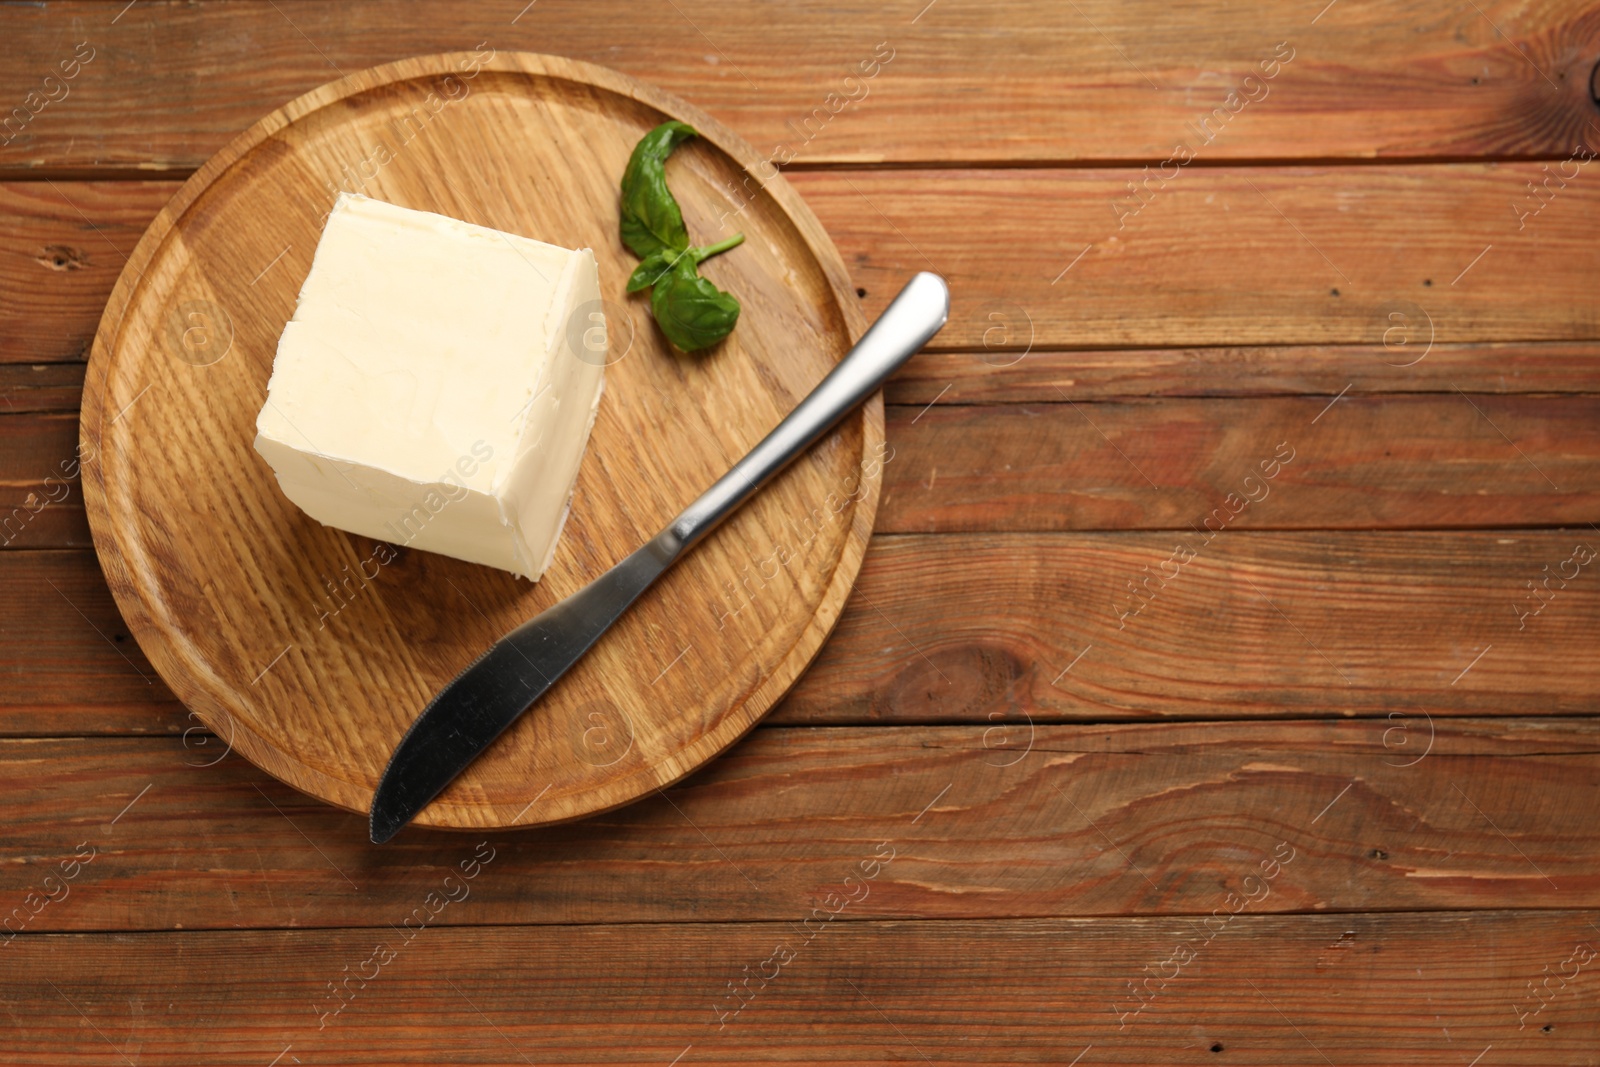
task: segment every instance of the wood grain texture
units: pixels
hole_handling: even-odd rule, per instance
[[[83,493],[101,562],[130,630],[173,691],[243,755],[301,790],[350,810],[365,810],[390,752],[428,699],[502,634],[586,585],[662,528],[753,446],[831,369],[865,327],[838,253],[803,204],[747,145],[714,121],[653,89],[602,68],[534,55],[465,53],[405,61],[322,88],[263,119],[195,173],[142,238],[110,300],[85,379]],[[707,270],[744,302],[739,331],[707,357],[674,356],[633,300],[608,304],[609,379],[554,562],[536,586],[503,572],[419,552],[379,553],[374,542],[319,525],[288,502],[251,446],[278,335],[291,314],[327,209],[340,189],[597,252],[602,292],[620,293],[636,262],[618,238],[617,182],[638,139],[669,116],[686,120],[702,133],[674,162],[674,189],[692,235],[712,233],[727,188],[758,176],[738,220],[749,253]],[[542,824],[581,817],[628,802],[684,775],[734,742],[790,687],[835,623],[867,545],[884,455],[881,398],[872,398],[659,581],[550,692],[418,817],[424,824],[469,827]],[[747,565],[784,544],[783,594],[745,613],[724,606]],[[534,176],[525,189],[499,181],[509,168]],[[204,351],[187,347],[195,328],[204,329]]]
[[[81,466],[77,452],[78,419],[68,412],[54,412],[36,415],[0,416],[0,548],[61,547],[86,547],[90,545],[80,486]]]
[[[1560,394],[1600,392],[1600,342],[1436,343],[1428,347],[1426,322],[1394,321],[1388,344],[1084,350],[1028,349],[1027,320],[1013,312],[995,311],[984,346],[966,351],[924,352],[910,362],[886,387],[886,402],[908,405],[1076,402],[1134,397],[1225,397],[1317,394],[1322,396],[1419,393]]]
[[[912,272],[931,268],[950,278],[954,300],[950,325],[935,339],[934,352],[971,352],[980,365],[960,375],[1047,398],[1061,382],[1037,377],[1062,348],[1080,349],[1091,363],[1125,368],[1136,394],[1173,392],[1171,384],[1138,382],[1142,367],[1179,357],[1148,348],[1206,349],[1232,386],[1206,386],[1255,393],[1262,369],[1274,366],[1290,391],[1335,391],[1354,380],[1358,389],[1591,390],[1589,343],[1600,335],[1586,280],[1600,268],[1600,173],[1589,163],[1519,230],[1518,210],[1532,209],[1528,183],[1546,180],[1542,164],[1186,169],[1118,229],[1136,171],[1122,169],[797,172],[788,175],[840,248],[869,315],[877,315]],[[0,362],[73,358],[93,332],[120,258],[83,220],[131,244],[130,229],[155,214],[176,183],[56,183],[15,183],[0,203],[12,229],[24,228],[12,269],[0,274],[13,324],[0,333]],[[40,261],[54,245],[91,260],[96,270],[57,271]],[[731,234],[742,194],[732,192],[721,207]],[[1576,375],[1563,385],[1551,380],[1565,366]]]
[[[1348,388],[1348,395],[1452,391],[1456,388],[1470,394],[1547,394],[1600,393],[1600,342],[1524,342],[1435,345],[1421,363],[1396,363],[1422,354],[1420,349],[1408,354],[1397,334],[1394,346],[1306,346],[1085,351],[1007,351],[1002,349],[920,353],[885,385],[886,403],[922,406],[934,403],[1050,403],[1068,397],[1075,402],[1133,397],[1216,397],[1315,394],[1331,397]],[[84,369],[83,363],[7,364],[0,358],[0,410],[6,414],[79,411]]]
[[[1163,398],[1076,403],[1063,390],[1049,389],[1045,403],[985,403],[888,406],[889,441],[877,530],[888,533],[1150,529],[1193,530],[1223,507],[1222,524],[1233,529],[1434,528],[1583,525],[1600,511],[1600,399],[1593,395],[1342,394],[1309,397]],[[76,444],[68,415],[0,416],[0,440],[16,444],[0,453],[0,548],[82,547],[91,544],[72,465]],[[736,567],[768,559],[776,544]],[[1263,462],[1279,469],[1273,480],[1261,478]],[[1240,509],[1237,503],[1253,493],[1260,500]]]
[[[473,882],[470,905],[444,910],[439,925],[748,921],[800,923],[880,841],[893,860],[839,919],[1205,915],[1287,841],[1292,871],[1253,912],[1492,910],[1513,899],[1545,909],[1600,906],[1600,844],[1591,814],[1600,802],[1600,723],[1593,719],[1437,720],[1414,715],[1340,722],[1032,726],[1018,713],[963,726],[815,730],[763,728],[670,792],[574,825],[491,835],[493,875]],[[0,787],[10,852],[28,858],[0,880],[0,903],[14,908],[85,841],[96,850],[60,899],[11,928],[31,934],[65,931],[357,926],[407,913],[477,844],[456,834],[409,830],[391,849],[371,849],[362,819],[298,794],[227,752],[221,740],[195,732],[184,738],[0,741]]]
[[[709,0],[694,7],[542,0],[531,8],[493,3],[291,5],[141,4],[124,13],[91,2],[7,7],[0,34],[15,43],[0,88],[8,107],[48,90],[53,95],[0,152],[7,169],[73,171],[193,168],[254,119],[336,75],[416,54],[480,46],[561,54],[614,67],[680,94],[745,134],[763,153],[785,144],[803,161],[892,161],[1161,160],[1186,141],[1206,159],[1567,155],[1595,117],[1587,86],[1595,58],[1596,8],[1587,1],[1523,5],[1500,0],[1446,10],[1414,0],[1380,7],[1346,4],[1327,12],[1279,0],[1245,6],[1090,0],[1072,8],[1031,0],[941,0],[937,3],[746,5],[733,0]],[[64,86],[43,84],[82,42],[92,56]],[[1211,142],[1192,128],[1208,121]],[[1263,61],[1276,76],[1261,80]]]
[[[1546,177],[1538,164],[1337,167],[1313,166],[1188,168],[1163,185],[1134,170],[942,170],[851,174],[797,173],[791,178],[837,241],[872,316],[892,294],[893,280],[918,269],[935,270],[949,279],[953,296],[951,320],[935,347],[977,349],[1006,333],[1005,346],[1078,348],[1338,344],[1381,346],[1404,316],[1414,343],[1595,339],[1600,329],[1587,279],[1600,267],[1600,171],[1573,163],[1574,178],[1520,228],[1516,208],[1535,205],[1526,185]],[[1414,347],[1386,361],[1401,364],[1415,358]]]
[[[105,301],[142,231],[177,187],[172,182],[66,182],[0,182],[0,294],[0,361],[23,363],[85,359]]]
[[[1451,393],[1427,395],[1117,401],[1092,404],[962,405],[890,408],[889,431],[894,453],[887,465],[879,531],[900,532],[1167,528],[1201,536],[1208,529],[1444,527],[1586,524],[1600,509],[1600,401],[1592,397],[1478,396]]]
[[[1192,718],[1321,715],[1585,713],[1594,709],[1600,672],[1585,649],[1600,616],[1600,585],[1590,564],[1563,588],[1559,577],[1544,585],[1581,544],[1600,549],[1600,536],[1589,527],[1572,531],[1222,534],[1208,544],[1167,534],[878,538],[846,620],[807,678],[783,706],[782,721],[965,721],[1026,714],[1097,720],[1165,715]],[[1180,543],[1197,553],[1172,576]]]
[[[4,719],[16,732],[36,736],[112,732],[180,734],[200,721],[189,716],[140,651],[115,604],[92,551],[0,552],[0,589],[5,589],[5,610],[0,619],[0,680],[4,687]]]
[[[1172,717],[1208,720],[1333,715],[1592,714],[1600,679],[1588,642],[1600,620],[1600,587],[1587,567],[1564,590],[1556,577],[1545,594],[1542,583],[1581,543],[1600,548],[1600,535],[1583,531],[1223,533],[1168,584],[1150,583],[1147,604],[1124,624],[1117,614],[1145,602],[1127,589],[1173,557],[1172,534],[1138,533],[876,537],[834,637],[771,717],[773,723],[812,725],[942,723],[990,724],[1027,715],[1037,722]],[[0,676],[7,681],[0,733],[17,737],[88,733],[181,733],[192,725],[130,639],[88,552],[0,552],[0,584],[9,594],[0,629]],[[1522,620],[1537,604],[1526,586],[1538,581],[1545,609]]]
[[[81,404],[84,364],[75,362],[22,365],[0,362],[0,413],[9,415],[42,412],[69,413],[78,411]]]
[[[1592,1009],[1592,962],[1563,986],[1551,979],[1548,1005],[1521,1028],[1514,1008],[1531,1009],[1530,983],[1573,963],[1575,945],[1595,946],[1597,934],[1583,913],[1504,911],[1485,914],[1236,916],[1207,942],[1196,918],[841,923],[810,938],[799,924],[646,925],[424,930],[407,942],[399,929],[23,937],[10,945],[0,996],[19,1020],[0,1034],[0,1051],[14,1064],[139,1064],[313,1062],[526,1064],[541,1063],[868,1063],[1120,1063],[1155,1065],[1236,1062],[1276,1067],[1406,1063],[1460,1066],[1492,1044],[1495,1064],[1587,1065],[1600,1038],[1600,1019]],[[1178,946],[1198,946],[1188,963],[1162,985]],[[1148,978],[1147,1009],[1134,1016],[1130,984]],[[1299,873],[1290,865],[1277,880],[1287,886]],[[477,878],[498,877],[493,862]]]

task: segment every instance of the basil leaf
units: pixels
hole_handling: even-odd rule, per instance
[[[626,288],[627,292],[637,292],[654,284],[663,277],[672,267],[678,254],[668,250],[661,250],[651,253],[642,260],[629,278]]]
[[[666,183],[664,161],[681,142],[698,134],[691,126],[672,120],[651,130],[635,146],[622,180],[620,229],[623,241],[641,260],[627,282],[628,293],[651,287],[651,312],[668,340],[685,353],[705,348],[722,340],[735,327],[740,311],[739,301],[698,275],[698,263],[741,244],[742,233],[709,246],[691,248],[681,210]]]
[[[621,183],[621,237],[629,248],[641,258],[663,250],[683,251],[689,247],[688,235],[679,206],[667,186],[664,169],[665,160],[680,143],[698,134],[690,125],[676,121],[669,121],[654,128],[639,141],[632,153]]]
[[[682,351],[690,352],[709,347],[724,339],[736,325],[741,310],[737,300],[697,274],[693,257],[686,254],[677,260],[667,275],[655,282],[651,293],[652,311],[657,323],[669,341]]]

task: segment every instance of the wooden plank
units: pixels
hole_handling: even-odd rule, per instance
[[[791,175],[842,251],[871,316],[877,314],[910,272],[927,269],[946,275],[952,290],[952,320],[936,340],[938,348],[980,349],[1005,324],[1016,348],[1026,329],[1036,347],[1076,348],[1330,344],[1381,346],[1403,324],[1417,343],[1593,340],[1600,329],[1587,279],[1600,267],[1600,181],[1586,181],[1591,165],[1557,192],[1537,215],[1519,221],[1517,208],[1534,206],[1526,185],[1545,178],[1536,164],[1199,169],[1146,188],[1140,173],[1119,169],[810,173]]]
[[[1066,396],[1075,402],[1133,397],[1317,395],[1333,396],[1348,387],[1348,395],[1452,391],[1455,387],[1472,394],[1547,394],[1600,393],[1600,342],[1510,342],[1435,346],[1422,363],[1406,366],[1392,362],[1420,355],[1380,346],[1305,346],[1077,351],[974,350],[925,352],[911,360],[886,386],[887,402],[922,407],[932,403],[1050,402]],[[0,407],[6,414],[78,411],[85,373],[83,363],[9,364],[0,359]]]
[[[1233,529],[1494,527],[1584,524],[1600,513],[1600,396],[1469,396],[1449,395],[1230,398],[991,405],[891,406],[886,413],[894,456],[885,466],[879,532],[1035,531],[1170,529],[1201,537],[1206,519]],[[60,413],[0,417],[0,543],[12,548],[89,546],[90,542],[76,481],[77,419]]]
[[[342,74],[415,54],[479,47],[546,52],[606,64],[679,94],[739,130],[758,147],[803,162],[1117,160],[1162,161],[1184,144],[1200,159],[1565,156],[1589,133],[1594,6],[1589,3],[1526,5],[1500,0],[1448,11],[1416,0],[1374,8],[1348,5],[1324,13],[1282,0],[1247,5],[1090,1],[1065,9],[1031,0],[942,0],[938,4],[758,6],[709,0],[694,7],[544,0],[536,5],[359,3],[324,5],[136,5],[126,11],[93,2],[7,7],[0,31],[13,47],[0,90],[8,108],[21,106],[0,159],[11,172],[194,168],[235,133],[282,103]]]
[[[1548,531],[1221,534],[1169,580],[1176,537],[1163,534],[877,536],[837,631],[769,721],[787,724],[966,722],[1026,714],[1040,722],[1165,716],[1201,719],[1403,714],[1591,714],[1600,690],[1600,665],[1587,649],[1600,617],[1600,588],[1571,555],[1577,543],[1599,547],[1594,531]],[[0,677],[7,681],[0,733],[17,736],[110,732],[180,732],[191,724],[126,635],[91,553],[0,552],[0,586],[9,592],[0,626]],[[1579,572],[1563,589],[1561,573]],[[1540,582],[1537,601],[1526,583]]]
[[[83,495],[78,482],[82,465],[78,456],[78,420],[74,413],[0,415],[0,549],[57,549],[64,546],[82,550],[93,545],[83,507]]]
[[[1389,344],[1089,350],[1043,350],[1027,347],[1028,325],[1025,317],[996,311],[984,346],[967,351],[929,351],[916,356],[886,385],[886,400],[893,405],[1028,403],[1129,398],[1134,397],[1319,395],[1440,392],[1565,394],[1600,392],[1600,345],[1593,341],[1426,344],[1427,332],[1397,321]]]
[[[171,182],[91,182],[0,182],[0,309],[0,362],[25,363],[86,359],[101,312],[127,257],[152,217],[176,188]]]
[[[850,606],[810,672],[775,714],[787,723],[972,721],[997,715],[1100,720],[1158,715],[1209,718],[1321,715],[1585,713],[1600,693],[1600,669],[1584,649],[1600,618],[1600,585],[1573,559],[1575,545],[1600,546],[1593,529],[1581,531],[1222,534],[1209,543],[1166,533],[1047,536],[878,537]],[[1564,588],[1558,575],[1546,589],[1543,576],[1578,573]],[[1197,553],[1182,565],[1179,544]]]
[[[84,363],[11,364],[0,362],[0,413],[11,414],[42,412],[76,412],[80,406],[84,377]]]
[[[406,941],[398,928],[24,937],[9,946],[0,995],[17,1024],[0,1033],[0,1051],[12,1064],[246,1064],[334,1062],[521,1064],[539,1063],[882,1062],[1192,1064],[1205,1061],[1273,1065],[1435,1064],[1459,1067],[1492,1048],[1492,1064],[1584,1064],[1600,1041],[1600,1015],[1592,1010],[1594,929],[1584,915],[1504,910],[1490,914],[1271,916],[1241,913],[1208,937],[1196,918],[852,923],[811,936],[798,924],[649,925],[427,930]],[[1137,980],[1150,990],[1138,1015],[1129,987]],[[1527,987],[1561,971],[1570,978],[1551,978],[1540,1002]],[[503,877],[491,862],[472,884]],[[1290,866],[1277,881],[1290,885],[1299,873]]]
[[[4,687],[3,731],[28,735],[101,732],[180,733],[195,725],[154,671],[126,629],[91,551],[0,552],[0,589],[6,590],[0,621],[0,680]]]
[[[884,494],[876,526],[880,533],[1167,528],[1200,537],[1209,518],[1213,529],[1393,528],[1584,524],[1600,513],[1600,400],[1590,397],[1469,396],[1453,393],[1429,395],[1157,400],[986,406],[890,407],[887,414],[894,459],[885,465]]]
[[[1049,400],[1059,382],[1036,374],[1043,353],[1066,346],[1120,367],[1127,360],[1132,394],[1217,391],[1216,377],[1251,381],[1268,361],[1291,392],[1334,390],[1360,380],[1356,391],[1459,387],[1471,391],[1592,389],[1592,345],[1600,330],[1586,280],[1600,268],[1600,181],[1573,180],[1519,230],[1515,206],[1530,203],[1527,182],[1544,180],[1537,164],[1196,169],[1162,189],[1119,231],[1115,206],[1135,172],[1117,169],[795,173],[791,177],[843,253],[870,315],[877,314],[913,271],[933,268],[950,278],[953,319],[936,340],[935,351],[974,353],[982,368],[962,367],[1002,388]],[[76,359],[91,337],[125,249],[175,188],[171,183],[55,183],[0,186],[0,239],[15,252],[10,271],[0,272],[0,362]],[[1176,358],[1137,352],[1151,346],[1220,349],[1186,371],[1202,383],[1185,388],[1140,381],[1139,365]],[[56,270],[41,259],[53,247],[89,264],[80,270]],[[1295,350],[1240,357],[1240,347],[1287,346]],[[1567,384],[1550,382],[1569,367],[1576,376]],[[1261,385],[1240,384],[1232,392],[1260,393]]]
[[[474,886],[472,906],[441,915],[444,925],[801,920],[857,860],[880,846],[893,861],[849,914],[850,919],[1204,914],[1266,861],[1291,855],[1293,872],[1255,911],[1491,909],[1523,897],[1554,909],[1600,905],[1600,834],[1591,815],[1600,801],[1600,720],[1386,720],[1032,727],[1016,715],[965,726],[760,730],[683,785],[612,813],[541,831],[490,833],[495,873]],[[225,740],[193,733],[186,738],[0,741],[0,799],[7,814],[7,868],[0,899],[13,907],[77,850],[95,853],[48,908],[13,916],[24,932],[376,925],[407,913],[479,839],[412,828],[391,847],[372,849],[363,816],[338,811],[282,785],[226,750]]]
[[[78,449],[78,420],[76,414],[44,413],[0,417],[0,548],[69,547],[92,547],[79,484],[81,466]]]
[[[1434,391],[1533,393],[1600,392],[1600,347],[1594,342],[1441,343],[1414,310],[1384,321],[1372,344],[1051,351],[1036,322],[1018,306],[984,309],[967,332],[977,338],[967,351],[930,351],[914,359],[888,387],[891,403],[1052,401],[1064,394],[1075,400],[1128,396],[1333,394],[1348,385],[1352,393]],[[9,367],[5,364],[39,359],[82,360],[125,253],[177,186],[171,182],[72,182],[0,184],[0,243],[12,270],[0,274],[0,380],[0,396],[7,411],[76,410],[78,394],[61,369]],[[845,176],[807,176],[799,180],[821,190]],[[869,212],[872,205],[857,199],[854,207]],[[77,266],[58,270],[57,259]],[[867,292],[875,310],[880,296]],[[847,254],[866,251],[845,245]]]

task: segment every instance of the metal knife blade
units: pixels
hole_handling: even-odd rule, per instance
[[[943,327],[948,315],[949,291],[940,277],[924,272],[913,278],[840,363],[767,437],[658,535],[586,587],[506,635],[438,692],[399,742],[379,782],[370,811],[370,837],[375,844],[389,840],[544,694],[663,572],[795,458],[880,387],[886,378]]]
[[[509,633],[451,681],[431,701],[402,738],[393,753],[376,792],[370,812],[370,838],[376,844],[389,840],[565,673],[666,568],[676,555],[656,538],[630,555],[589,585]]]

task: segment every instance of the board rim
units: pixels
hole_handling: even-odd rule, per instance
[[[626,97],[664,115],[687,122],[745,172],[755,176],[765,160],[750,144],[716,119],[668,92],[610,68],[564,57],[527,52],[500,52],[486,59],[479,53],[457,51],[405,58],[358,71],[304,93],[255,122],[208,159],[180,187],[149,224],[120,273],[96,329],[87,366],[79,426],[79,453],[98,455],[106,424],[105,394],[120,350],[114,345],[124,319],[135,305],[148,270],[190,208],[241,159],[278,132],[350,97],[419,78],[456,75],[470,62],[481,70],[572,82]],[[524,806],[521,818],[500,818],[498,812],[512,804],[431,803],[413,822],[429,829],[472,831],[529,828],[585,819],[630,804],[699,770],[754,728],[803,674],[838,621],[866,554],[881,490],[881,465],[862,463],[858,492],[836,561],[808,619],[764,682],[743,696],[715,728],[702,732],[672,756],[605,785],[637,783],[610,801],[541,819]],[[337,808],[365,815],[367,808],[350,802],[361,787],[305,764],[279,742],[253,729],[198,679],[178,645],[188,639],[168,631],[132,571],[111,509],[101,463],[84,463],[81,476],[86,512],[96,554],[116,605],[147,660],[190,713],[249,762],[298,791]],[[780,172],[760,182],[789,220],[821,273],[853,345],[868,326],[841,256],[827,232]],[[862,460],[880,451],[885,439],[883,399],[879,390],[849,418],[862,420]]]

